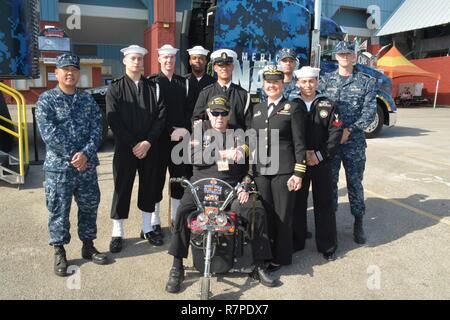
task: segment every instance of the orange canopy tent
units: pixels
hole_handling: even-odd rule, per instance
[[[439,86],[440,74],[432,73],[422,69],[411,62],[403,56],[397,48],[394,45],[383,57],[378,60],[377,64],[377,68],[383,70],[386,75],[393,79],[398,77],[417,76],[421,76],[433,78],[437,80],[435,97],[434,102],[434,108],[436,107],[436,103],[438,91]]]

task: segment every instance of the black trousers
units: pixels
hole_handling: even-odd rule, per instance
[[[111,213],[111,219],[127,219],[129,214],[131,196],[134,182],[137,170],[139,177],[138,208],[143,211],[149,212],[153,212],[155,208],[154,188],[152,182],[152,178],[154,174],[155,164],[155,155],[158,151],[152,147],[145,158],[140,160],[134,155],[129,147],[116,142],[113,163],[113,168],[114,190]]]
[[[154,195],[156,203],[160,202],[163,198],[163,191],[166,179],[166,173],[168,168],[171,179],[172,178],[187,177],[188,173],[186,171],[186,165],[182,163],[177,165],[173,163],[171,157],[171,153],[173,148],[178,142],[170,141],[170,138],[163,135],[158,141],[158,149],[157,162],[156,169],[154,173],[154,177],[152,181],[155,185],[155,195]],[[177,199],[181,199],[183,195],[184,191],[183,187],[179,184],[171,184],[169,185],[171,197]]]
[[[331,166],[331,162],[326,161],[314,166],[308,166],[307,171],[302,182],[302,187],[297,193],[294,217],[294,248],[301,251],[305,246],[305,242],[307,226],[307,210],[309,190],[310,185],[312,182],[312,190],[314,210],[315,226],[315,238],[318,251],[322,253],[329,253],[334,252],[337,248],[337,239],[336,220],[333,199],[332,183]]]
[[[269,235],[272,245],[272,251],[274,258],[274,263],[288,265],[292,263],[293,241],[293,232],[292,228],[293,220],[293,210],[295,202],[295,193],[288,190],[287,185],[287,181],[293,175],[289,174],[284,175],[266,176],[259,175],[254,178],[258,189],[261,195],[262,201],[267,213],[267,218]]]
[[[190,191],[186,190],[181,200],[178,210],[170,246],[168,253],[173,256],[179,258],[187,258],[190,241],[190,230],[187,226],[187,218],[190,213],[196,209],[195,203]],[[255,204],[255,220],[253,237],[251,243],[253,255],[253,259],[256,261],[263,261],[272,259],[269,237],[268,238],[266,215],[264,208],[261,202],[258,199]],[[250,223],[253,211],[253,204],[252,195],[246,204],[240,204],[236,198],[231,205],[231,210],[237,212],[238,215],[242,217],[245,222]]]

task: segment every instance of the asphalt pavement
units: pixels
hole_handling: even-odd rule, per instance
[[[365,224],[368,240],[366,246],[353,243],[352,231],[353,219],[350,214],[343,170],[339,184],[339,206],[337,214],[338,241],[337,260],[329,263],[317,252],[313,238],[307,241],[306,248],[294,255],[293,264],[275,272],[282,285],[276,288],[265,288],[244,275],[215,276],[212,281],[213,299],[295,299],[450,299],[450,108],[411,107],[399,109],[397,125],[391,128],[385,127],[380,137],[368,141],[366,173],[364,183],[367,210]],[[71,219],[72,242],[66,248],[69,263],[76,272],[72,277],[62,278],[53,275],[53,250],[48,244],[47,217],[43,186],[42,165],[32,165],[24,186],[16,187],[0,181],[0,299],[172,299],[197,300],[200,289],[200,273],[189,269],[180,294],[167,294],[164,289],[172,260],[167,251],[170,239],[167,215],[167,199],[163,202],[161,219],[166,235],[164,247],[153,247],[139,238],[141,215],[136,206],[137,191],[133,193],[130,217],[125,224],[126,241],[123,252],[109,255],[111,263],[105,266],[98,266],[81,258],[81,243],[77,236],[76,204],[72,204]],[[94,243],[100,251],[108,251],[112,225],[109,217],[113,188],[112,173],[113,143],[111,137],[99,152],[100,164],[98,170],[101,198],[98,216],[98,238]],[[308,224],[314,238],[314,223],[313,210],[309,207]],[[30,133],[30,157],[34,161],[34,142]],[[44,151],[40,144],[38,157],[43,159]],[[185,264],[193,266],[189,258]]]

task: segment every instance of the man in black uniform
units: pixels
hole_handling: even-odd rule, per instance
[[[315,236],[317,249],[322,253],[325,259],[329,261],[334,260],[334,253],[337,247],[337,241],[336,220],[333,200],[331,166],[331,159],[339,146],[343,130],[334,102],[326,97],[316,93],[320,69],[307,66],[295,71],[297,84],[300,89],[301,98],[293,100],[299,103],[307,114],[306,120],[307,170],[303,180],[303,185],[297,196],[296,211],[294,215],[294,250],[301,250],[305,247],[306,227],[306,218],[309,189],[311,182],[313,196],[315,224],[316,228]]]
[[[152,225],[155,232],[162,238],[162,233],[160,219],[160,202],[163,198],[163,191],[165,183],[167,169],[169,169],[170,177],[179,177],[186,176],[186,169],[184,164],[174,164],[171,158],[171,153],[174,146],[181,140],[184,135],[188,134],[191,124],[190,119],[193,111],[189,111],[188,100],[188,80],[181,76],[175,74],[177,49],[167,44],[158,49],[158,58],[161,68],[161,72],[148,78],[159,85],[162,97],[167,107],[166,118],[166,126],[158,142],[159,150],[159,162],[155,177],[152,182],[156,185],[156,205],[155,210],[152,214]],[[172,184],[170,187],[170,197],[171,219],[175,222],[175,217],[180,200],[183,194],[183,189],[181,186]]]
[[[214,71],[217,73],[218,81],[204,88],[200,93],[195,106],[192,119],[194,123],[198,120],[205,119],[207,106],[208,101],[214,96],[221,94],[227,95],[231,107],[230,118],[230,125],[244,129],[247,127],[246,122],[246,115],[250,105],[250,96],[248,92],[239,85],[232,83],[232,75],[234,68],[234,61],[237,61],[237,55],[234,51],[227,49],[221,49],[213,52],[211,56],[214,66]]]
[[[216,178],[228,182],[231,186],[235,186],[246,176],[248,167],[245,163],[241,164],[239,159],[235,159],[234,149],[225,149],[229,146],[227,129],[236,129],[228,125],[230,108],[227,97],[222,95],[212,97],[208,104],[207,114],[210,121],[202,121],[202,132],[201,141],[191,141],[202,147],[195,147],[192,155],[194,171],[191,181],[195,181],[205,178]],[[183,259],[187,258],[190,240],[190,230],[187,225],[187,216],[197,208],[190,191],[186,190],[183,196],[177,215],[174,232],[169,250],[169,254],[175,257],[173,263],[166,286],[166,291],[173,293],[179,292],[181,284],[184,279]],[[267,235],[267,225],[264,208],[259,200],[255,202],[255,220],[253,238],[251,242],[255,267],[253,275],[262,284],[269,287],[273,287],[278,283],[265,272],[264,261],[272,258],[269,239]],[[249,194],[242,189],[231,206],[231,210],[237,211],[239,215],[249,222],[253,209],[253,203],[249,199]],[[221,150],[215,155],[211,154],[211,159],[215,159],[211,165],[208,159],[202,158],[207,147],[210,151]],[[216,135],[223,136],[222,141],[212,140]],[[235,146],[240,143],[231,134]],[[199,156],[202,161],[197,162]]]
[[[185,78],[189,80],[188,82],[189,90],[189,107],[192,113],[201,90],[207,86],[214,83],[215,79],[206,73],[205,69],[207,62],[207,57],[209,50],[204,49],[202,46],[195,46],[192,48],[187,50],[190,56],[189,61],[191,68],[191,73],[185,75]]]
[[[268,97],[267,101],[255,105],[251,115],[251,128],[257,130],[259,148],[256,150],[259,158],[254,159],[255,165],[253,170],[255,181],[262,198],[264,206],[267,212],[270,239],[273,243],[272,248],[274,259],[268,267],[268,271],[275,271],[283,265],[288,265],[292,263],[293,241],[293,232],[292,227],[295,199],[295,193],[289,191],[298,191],[302,186],[302,178],[306,170],[305,119],[304,112],[297,103],[288,101],[283,95],[283,85],[284,73],[275,65],[268,65],[263,72],[263,89]],[[270,161],[262,161],[263,154]]]
[[[187,50],[190,56],[189,61],[191,68],[192,73],[186,74],[185,77],[188,81],[188,92],[189,90],[188,104],[190,119],[192,115],[194,108],[201,90],[207,86],[214,83],[215,79],[206,73],[205,69],[207,61],[207,57],[209,50],[204,49],[202,46],[195,46],[192,48]],[[186,173],[187,178],[192,176],[192,165],[185,165]]]
[[[113,228],[110,252],[119,252],[122,248],[122,240],[124,236],[123,225],[123,220],[128,218],[132,189],[137,170],[139,174],[138,208],[143,211],[143,221],[141,235],[149,240],[153,245],[162,245],[161,241],[157,241],[151,228],[148,212],[154,211],[156,199],[152,196],[154,192],[151,180],[154,174],[156,147],[165,123],[165,108],[163,102],[158,96],[159,90],[155,84],[149,81],[141,75],[143,64],[143,56],[147,54],[147,50],[135,45],[120,50],[124,55],[123,62],[126,68],[126,74],[116,80],[109,86],[106,97],[107,119],[116,139],[113,163],[114,191],[111,213],[113,221]]]

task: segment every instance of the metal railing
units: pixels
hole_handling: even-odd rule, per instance
[[[26,173],[25,170],[25,165],[29,164],[28,132],[27,127],[26,103],[24,96],[20,92],[15,89],[8,86],[1,82],[0,83],[0,91],[5,93],[10,96],[15,100],[17,107],[17,123],[5,117],[0,116],[0,120],[4,121],[16,127],[18,132],[16,132],[0,124],[0,130],[4,131],[18,139],[19,151],[19,173],[23,181]]]

